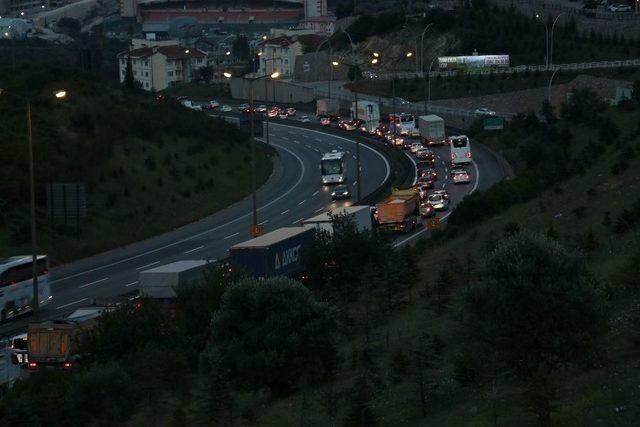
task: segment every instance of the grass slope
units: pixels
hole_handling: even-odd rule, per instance
[[[589,261],[590,268],[606,289],[611,305],[608,333],[602,337],[603,359],[601,366],[588,371],[568,371],[557,378],[560,385],[554,404],[553,422],[558,426],[635,425],[639,416],[640,352],[638,341],[639,297],[629,288],[637,287],[637,277],[629,277],[631,258],[640,248],[640,232],[637,227],[626,231],[618,226],[620,214],[640,198],[640,158],[628,156],[628,169],[614,174],[612,170],[619,162],[620,150],[612,140],[604,154],[586,171],[550,188],[539,197],[525,203],[515,205],[498,215],[477,222],[451,239],[423,240],[417,247],[422,254],[420,264],[422,282],[413,289],[414,298],[402,309],[380,322],[370,337],[378,374],[383,383],[372,405],[382,426],[408,425],[465,426],[493,425],[494,413],[500,426],[523,426],[536,425],[535,415],[528,411],[520,385],[502,378],[494,389],[487,386],[465,386],[456,381],[455,358],[460,339],[457,332],[456,311],[465,284],[448,289],[448,308],[441,313],[434,307],[432,285],[442,265],[451,265],[453,256],[463,263],[470,256],[478,263],[498,239],[517,228],[555,233],[562,244],[582,250]],[[308,390],[304,397],[299,394],[261,407],[258,425],[283,425],[293,416],[304,420],[304,425],[313,426],[331,425],[343,418],[345,407],[340,403],[335,418],[327,415],[327,389]],[[445,344],[444,355],[431,371],[428,416],[422,417],[417,386],[410,374],[398,375],[398,355],[408,355],[411,339],[425,332],[437,335]],[[636,151],[640,149],[636,128],[640,112],[607,111],[606,115],[614,121]],[[355,375],[346,362],[334,387],[338,392],[338,403],[349,397],[344,394]],[[585,148],[594,130],[585,126],[573,126],[574,142],[572,152],[577,153]],[[351,353],[365,338],[358,336],[342,346],[342,353],[348,362]],[[484,142],[499,148],[497,138],[486,138]]]
[[[67,71],[23,68],[4,83],[6,91],[33,97],[33,122],[40,251],[50,254],[54,263],[61,263],[127,244],[197,220],[240,200],[250,192],[249,147],[247,135],[236,127],[189,110],[172,101],[157,103],[150,94],[128,92],[90,76]],[[7,255],[28,251],[30,235],[28,225],[28,170],[23,103],[4,96],[0,100],[0,126],[4,133],[1,144],[0,199],[0,254]],[[81,182],[86,185],[88,215],[76,226],[75,222],[65,224],[48,219],[44,188],[46,182]],[[270,176],[272,169],[271,151],[259,145],[257,178],[259,186]],[[56,87],[65,87],[69,93],[68,100],[57,104],[47,98]]]

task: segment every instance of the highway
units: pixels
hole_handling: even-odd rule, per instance
[[[52,269],[50,279],[53,302],[42,308],[38,318],[48,318],[68,312],[87,303],[92,298],[109,298],[137,290],[139,271],[179,260],[192,259],[218,260],[228,256],[228,249],[235,244],[250,239],[249,231],[252,219],[251,200],[249,196],[239,202],[199,221],[152,238]],[[270,122],[270,141],[277,154],[274,158],[274,170],[270,178],[258,191],[258,222],[264,226],[266,232],[285,226],[292,226],[307,218],[329,209],[354,203],[356,178],[355,144],[350,138],[353,134],[345,132],[340,136],[316,130],[296,127],[281,120]],[[479,188],[488,188],[503,177],[495,159],[487,150],[476,144],[473,148],[474,165],[467,168],[472,180],[470,184],[455,186],[449,178],[447,161],[449,157],[448,147],[437,147],[433,149],[438,158],[436,168],[440,174],[435,189],[446,188],[450,194],[451,205],[448,211],[437,213],[443,221],[467,193]],[[319,165],[322,154],[332,150],[348,152],[347,183],[354,198],[350,200],[331,201],[330,188],[321,186]],[[381,153],[366,142],[361,147],[361,189],[363,197],[377,189],[391,173],[390,165]],[[12,321],[0,327],[0,335],[23,326],[34,318],[27,317]],[[411,243],[428,231],[424,227],[414,233],[398,237],[396,245]]]

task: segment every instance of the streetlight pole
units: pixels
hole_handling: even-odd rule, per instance
[[[420,72],[424,72],[424,39],[426,31],[434,24],[432,23],[428,23],[423,30],[421,37],[420,52],[420,57],[421,61],[420,66]]]
[[[552,81],[554,77],[559,70],[559,68],[555,69],[551,76],[549,80],[548,89],[548,102],[550,106],[551,104],[551,99],[550,101],[551,95],[551,87]]]
[[[430,100],[431,96],[430,81],[431,71],[433,64],[437,58],[435,55],[431,62],[428,71],[428,88],[427,107],[427,111],[431,110],[430,109]]]
[[[541,23],[545,26],[545,69],[547,69],[548,71],[549,65],[549,29],[547,23],[542,21],[538,21]],[[541,15],[537,14],[535,15],[536,19],[541,19]]]
[[[30,218],[31,242],[32,268],[32,278],[33,294],[32,309],[34,313],[39,309],[39,289],[38,276],[37,253],[37,233],[36,218],[35,195],[35,170],[33,148],[32,115],[31,100],[12,93],[7,94],[26,103],[27,134],[28,150],[29,174],[29,178]],[[55,98],[62,99],[66,97],[66,91],[59,90],[54,93]],[[0,87],[0,96],[4,94],[4,90]]]
[[[555,19],[551,28],[550,46],[549,53],[549,64],[552,68],[553,66],[553,38],[555,25],[557,24],[558,20],[561,16],[565,14],[565,12],[561,12],[561,13],[557,15]]]

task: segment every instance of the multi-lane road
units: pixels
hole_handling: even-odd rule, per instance
[[[52,269],[50,279],[53,302],[42,308],[40,316],[51,317],[87,303],[90,298],[105,298],[124,294],[137,289],[139,271],[183,259],[204,259],[215,260],[227,257],[230,246],[248,239],[252,216],[251,197],[247,198],[202,220],[137,243]],[[276,151],[273,174],[257,193],[258,207],[258,222],[263,225],[266,232],[285,226],[293,226],[305,219],[332,208],[350,204],[354,201],[331,201],[330,187],[322,187],[320,179],[320,159],[322,154],[332,150],[344,151],[348,154],[347,180],[351,193],[355,195],[356,173],[355,144],[346,132],[343,136],[293,126],[282,122],[270,124],[270,143]],[[435,188],[447,188],[451,197],[451,210],[471,191],[477,188],[487,188],[502,178],[501,170],[494,157],[480,146],[473,146],[474,164],[469,170],[472,180],[470,185],[454,186],[448,176],[446,160],[450,156],[446,147],[436,148],[437,166],[440,178]],[[377,189],[391,173],[389,161],[373,146],[363,142],[361,146],[361,189],[363,197]],[[14,329],[28,319],[19,319],[0,328],[0,334]],[[423,229],[413,234],[399,238],[397,244],[408,243],[424,233]],[[439,216],[445,219],[449,212],[441,212]]]

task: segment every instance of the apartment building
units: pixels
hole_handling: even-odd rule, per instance
[[[295,58],[303,53],[302,44],[297,39],[285,36],[280,36],[275,38],[266,40],[262,42],[258,45],[260,54],[260,74],[270,74],[277,70],[284,77],[292,75],[295,67]]]

